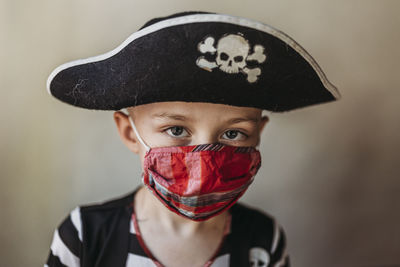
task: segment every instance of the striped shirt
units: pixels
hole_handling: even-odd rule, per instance
[[[152,255],[141,237],[133,211],[134,192],[128,196],[101,204],[75,208],[55,231],[48,259],[45,267],[68,267],[88,266],[137,267],[158,267],[163,266]],[[273,218],[261,212],[237,203],[230,210],[230,219],[225,229],[225,235],[221,244],[215,254],[205,265],[210,267],[249,266],[258,266],[285,267],[289,266],[289,258],[286,252],[286,243],[284,233],[282,229]]]

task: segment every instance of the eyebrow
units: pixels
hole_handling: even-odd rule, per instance
[[[153,115],[152,117],[162,119],[169,119],[181,121],[190,121],[191,119],[187,117],[180,114],[171,113],[165,112],[161,113],[158,113]],[[235,118],[231,118],[226,122],[232,124],[244,122],[249,122],[257,124],[259,122],[259,118],[255,117],[239,117]]]
[[[237,118],[233,118],[228,121],[228,122],[233,124],[234,123],[246,122],[250,122],[255,123],[255,124],[259,122],[259,119],[255,117],[239,117]]]
[[[178,114],[171,113],[165,112],[162,113],[154,114],[153,117],[163,119],[169,119],[181,121],[184,121],[191,120],[186,117],[182,115]]]

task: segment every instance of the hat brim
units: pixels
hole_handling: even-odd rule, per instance
[[[48,78],[47,87],[50,94],[62,101],[82,108],[102,110],[116,110],[149,103],[170,101],[205,102],[257,108],[273,111],[285,111],[335,100],[340,96],[335,86],[330,83],[317,63],[304,49],[291,38],[282,32],[268,25],[243,18],[219,14],[197,14],[173,18],[161,21],[137,31],[115,49],[102,55],[63,64],[54,70]],[[234,74],[212,69],[199,68],[196,62],[202,54],[211,60],[215,55],[203,54],[199,50],[198,44],[208,36],[219,39],[228,34],[242,35],[253,45],[262,45],[265,49],[266,60],[261,64],[249,62],[248,67],[259,68],[261,73],[256,82],[249,83],[244,72]]]

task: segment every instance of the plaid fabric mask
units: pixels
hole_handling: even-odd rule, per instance
[[[140,137],[133,122],[129,117],[132,126],[139,140],[147,150],[144,160],[143,182],[150,191],[170,210],[177,214],[196,221],[205,220],[219,214],[228,209],[243,195],[253,180],[261,164],[261,157],[259,151],[253,147],[239,147],[224,145],[220,143],[188,146],[149,148]]]

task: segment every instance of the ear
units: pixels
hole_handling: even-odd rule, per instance
[[[139,154],[139,147],[140,145],[136,136],[130,124],[128,115],[120,111],[116,111],[115,113],[114,111],[113,117],[117,127],[119,135],[122,141],[128,148],[128,149],[137,154]]]
[[[262,116],[261,119],[259,126],[259,132],[258,137],[257,146],[260,145],[261,139],[261,134],[265,126],[268,122],[269,120],[268,116]]]
[[[260,134],[261,134],[265,126],[269,121],[269,117],[267,116],[262,116],[261,119],[259,127],[259,130]]]

